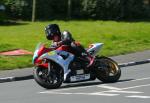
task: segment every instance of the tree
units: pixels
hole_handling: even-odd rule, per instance
[[[4,0],[1,0],[0,3],[0,23],[4,21],[6,18],[5,11]]]
[[[32,22],[36,21],[35,20],[36,12],[36,0],[33,0],[32,11]]]
[[[86,17],[91,18],[95,18],[97,16],[96,13],[96,9],[98,0],[83,0],[82,3],[82,12],[85,18]]]
[[[150,2],[149,5],[145,5],[143,4],[143,0],[0,0],[0,3],[4,3],[6,7],[6,12],[7,16],[12,18],[13,19],[17,19],[30,20],[34,21],[35,17],[35,9],[36,11],[36,19],[41,20],[60,19],[66,19],[70,18],[75,19],[90,19],[111,20],[130,19],[134,19],[149,18],[150,16]],[[35,6],[36,3],[36,8]],[[148,1],[150,0],[146,0]]]
[[[72,4],[72,0],[68,0],[68,19],[71,19],[71,12]]]

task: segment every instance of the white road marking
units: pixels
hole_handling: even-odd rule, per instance
[[[99,87],[112,90],[121,90],[121,88],[113,87],[114,86],[103,85],[99,85],[96,87]]]
[[[39,92],[42,93],[53,94],[57,94],[70,95],[70,94],[75,95],[95,95],[108,96],[116,96],[121,94],[112,94],[108,93],[110,94],[101,92],[87,93],[68,93],[62,92],[64,93],[60,92],[54,92],[48,91],[46,92]]]
[[[68,90],[66,91],[72,90],[85,88],[94,87],[101,87],[104,88],[109,89],[113,90],[111,89],[119,90],[119,89],[123,90],[125,88],[116,88],[118,87],[107,86],[107,84],[102,84],[98,85],[90,86],[78,87],[74,87],[62,89],[52,90],[50,91],[56,92],[60,91],[64,91]],[[150,77],[145,77],[147,78],[142,78],[129,81],[124,81],[127,82],[139,81],[143,80],[150,79]],[[125,83],[123,82],[117,82],[117,84],[120,83]],[[48,91],[49,91],[49,90],[48,89]],[[45,90],[45,92],[46,92],[46,91]]]
[[[67,93],[55,92],[48,91],[44,92],[39,92],[41,93],[54,94],[63,94],[67,95],[74,94],[72,93]]]
[[[145,87],[150,86],[150,84],[146,84],[144,85],[132,86],[131,87],[121,88],[123,90],[136,88]]]
[[[134,95],[130,95],[132,96],[127,96],[125,97],[134,98],[139,98],[146,99],[150,98],[150,96],[146,96]]]
[[[139,81],[146,80],[150,79],[150,77],[144,77],[146,78],[142,78],[133,80],[121,82],[117,82],[117,84],[119,84],[129,82]]]
[[[52,94],[56,94],[71,95],[69,94],[74,95],[92,95],[107,96],[116,96],[120,95],[120,93],[134,94],[143,93],[145,92],[133,91],[127,91],[125,90],[131,89],[143,87],[147,87],[150,86],[150,84],[140,85],[128,87],[123,88],[119,88],[111,86],[110,86],[107,84],[101,84],[99,85],[91,86],[77,87],[65,88],[63,89],[51,90],[40,92],[38,93],[45,93]],[[82,93],[78,92],[76,93],[66,92],[62,92],[65,91],[74,90],[78,89],[89,88],[92,87],[98,87],[107,89],[109,90],[99,92],[89,93]],[[134,95],[130,95],[132,96],[127,96],[125,97],[134,98],[150,98],[150,96],[146,96]],[[139,81],[146,80],[150,79],[150,77],[146,77],[148,78],[142,78],[134,80],[128,81],[124,81],[126,82],[130,82]],[[116,84],[121,83],[125,83],[123,82],[119,82]]]
[[[84,95],[94,95],[107,96],[117,96],[121,94],[109,94],[111,93],[107,94],[109,93],[96,92],[94,93],[87,93]]]
[[[150,86],[150,84],[146,84],[144,85],[140,85],[134,86],[123,88],[119,88],[105,85],[100,85],[96,87],[98,87],[110,89],[114,91],[114,90],[118,90],[115,92],[119,91],[129,89],[137,88]]]
[[[130,81],[138,81],[143,80],[150,79],[150,77],[145,77],[147,78],[143,78],[132,80]]]
[[[150,84],[145,84],[147,85],[141,85],[129,87],[123,88],[118,88],[110,86],[106,86],[102,85],[104,86],[100,86],[98,87],[103,87],[108,89],[112,89],[111,90],[99,92],[99,93],[110,92],[123,93],[142,93],[144,92],[132,91],[121,91],[123,90],[137,88],[143,87],[150,86]],[[38,92],[41,93],[53,93],[58,94],[59,90],[60,91],[68,90],[69,89],[69,90],[77,89],[83,88],[94,87],[92,86],[88,86],[84,87],[72,88],[70,88],[70,89],[68,87],[68,89],[55,90],[51,91],[50,90],[48,91]],[[63,94],[76,94],[74,93],[68,93],[64,92],[66,93],[60,93]],[[80,93],[80,94],[84,94],[84,93]],[[87,93],[85,93],[85,94],[89,94]]]
[[[86,88],[95,87],[97,86],[86,86],[82,87],[74,87],[62,89],[53,90],[43,91],[45,92],[40,92],[40,93],[53,92],[60,92],[58,91],[62,92],[60,91],[66,91],[79,89]],[[103,84],[101,85],[105,85],[107,84]]]
[[[128,91],[116,90],[112,90],[108,91],[104,91],[106,92],[110,92],[113,93],[111,92],[116,93],[128,93],[131,94],[129,93],[133,94],[142,93],[144,92],[132,91]]]

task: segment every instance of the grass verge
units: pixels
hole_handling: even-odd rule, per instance
[[[56,23],[60,25],[61,31],[65,30],[69,30],[72,34],[75,39],[75,40],[80,41],[86,48],[91,43],[99,42],[103,42],[104,46],[102,50],[99,54],[102,55],[108,56],[124,54],[132,52],[140,51],[150,49],[150,23],[148,22],[126,22],[104,21],[48,21],[46,22],[34,22],[36,23],[28,22],[22,22],[18,25],[6,25],[0,26],[0,51],[4,51],[19,48],[28,50],[34,52],[35,47],[38,42],[44,42],[48,43],[49,41],[46,40],[44,33],[44,27],[49,24],[52,23]],[[0,56],[0,70],[20,68],[33,66],[32,63],[32,56]]]

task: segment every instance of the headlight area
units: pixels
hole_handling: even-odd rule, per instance
[[[46,67],[47,69],[48,65],[48,61],[45,59],[38,59],[40,58],[36,59],[34,63],[36,66],[39,66]]]

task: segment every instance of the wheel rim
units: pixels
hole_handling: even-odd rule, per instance
[[[106,67],[105,66],[106,74],[106,75],[110,76],[114,76],[118,74],[118,72],[119,68],[118,68],[117,64],[110,60],[106,59],[105,58],[104,63]]]
[[[60,77],[59,73],[54,72],[54,71],[48,75],[48,70],[46,69],[38,69],[37,73],[40,79],[47,84],[53,85],[57,84],[61,82],[61,75]]]
[[[105,77],[110,76],[114,76],[118,74],[119,68],[117,64],[113,61],[108,59],[102,59],[98,60],[99,65],[98,63],[99,67],[98,65],[100,71],[101,72],[99,72],[101,76]]]

